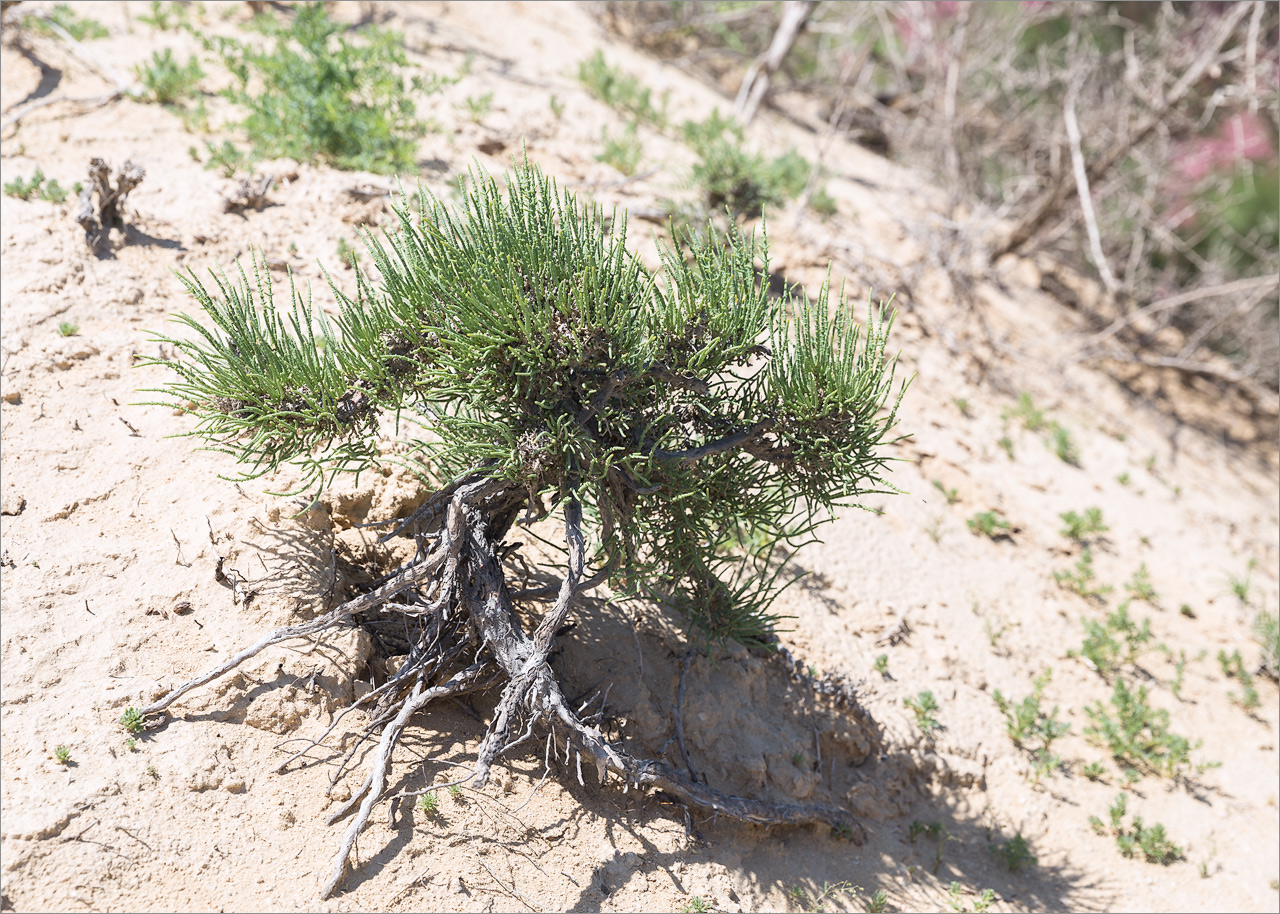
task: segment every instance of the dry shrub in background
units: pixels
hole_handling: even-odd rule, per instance
[[[886,3],[814,5],[772,79],[772,106],[791,117],[815,113],[841,134],[908,164],[932,169],[963,214],[961,244],[986,250],[990,262],[1005,253],[1043,250],[1097,278],[1104,294],[1078,304],[1094,320],[1094,332],[1078,342],[1078,356],[1138,362],[1230,382],[1256,402],[1274,403],[1280,369],[1276,278],[1280,265],[1277,139],[1280,10],[1272,3]],[[604,7],[604,20],[643,47],[733,93],[767,52],[793,4],[648,2]]]

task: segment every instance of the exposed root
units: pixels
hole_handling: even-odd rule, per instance
[[[375,612],[399,614],[410,630],[411,651],[396,675],[340,713],[319,739],[309,741],[277,768],[281,770],[322,743],[352,707],[368,707],[370,720],[364,734],[339,765],[335,783],[365,739],[379,739],[361,787],[328,818],[331,825],[353,813],[320,896],[329,897],[342,883],[353,846],[385,792],[395,750],[413,714],[435,702],[504,685],[471,774],[459,782],[483,788],[497,759],[545,729],[547,773],[553,756],[571,764],[581,784],[584,756],[602,785],[611,771],[622,780],[624,790],[658,788],[683,802],[740,820],[761,824],[825,823],[860,842],[864,834],[842,809],[820,804],[773,804],[724,794],[697,781],[680,740],[689,775],[660,760],[638,759],[604,738],[599,728],[571,708],[549,663],[557,632],[567,620],[575,598],[600,577],[584,578],[585,554],[581,505],[574,496],[562,500],[569,565],[551,607],[528,635],[514,611],[498,555],[506,533],[526,503],[526,490],[475,474],[437,494],[410,520],[418,526],[418,559],[383,584],[313,620],[276,630],[141,710],[145,716],[163,712],[182,695],[225,674],[268,647],[288,639],[316,634]]]

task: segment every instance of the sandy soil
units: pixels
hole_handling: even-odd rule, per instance
[[[1258,661],[1249,628],[1258,606],[1276,611],[1279,554],[1275,414],[1247,415],[1234,400],[1167,375],[1112,375],[1069,359],[1080,316],[1041,286],[1094,293],[1047,260],[1003,262],[993,273],[947,255],[950,233],[928,181],[852,145],[832,144],[824,160],[840,213],[828,222],[796,209],[775,215],[769,227],[777,274],[816,284],[830,261],[853,295],[896,293],[903,367],[916,375],[903,406],[893,494],[837,517],[821,543],[791,557],[809,576],[783,596],[784,642],[805,671],[856,683],[856,705],[825,699],[780,660],[737,650],[691,662],[684,713],[692,763],[713,785],[781,800],[811,798],[847,805],[870,833],[862,847],[815,829],[759,829],[711,819],[555,768],[544,784],[541,750],[515,757],[487,789],[444,798],[436,817],[404,806],[366,831],[343,893],[324,903],[316,898],[343,826],[325,826],[325,808],[350,794],[350,775],[325,796],[337,759],[319,752],[277,774],[299,736],[317,736],[382,662],[369,635],[357,631],[277,650],[176,705],[174,721],[129,745],[117,719],[266,630],[315,612],[335,580],[346,592],[404,552],[356,524],[408,513],[423,495],[398,473],[341,485],[312,508],[217,478],[232,467],[181,437],[193,419],[145,402],[167,375],[133,362],[165,352],[150,336],[192,305],[174,271],[225,268],[254,249],[293,269],[325,304],[321,261],[349,288],[355,276],[336,265],[336,243],[386,216],[385,198],[349,192],[381,178],[277,161],[264,167],[282,179],[265,210],[224,213],[228,182],[191,160],[182,120],[159,107],[121,100],[105,106],[49,105],[4,130],[0,166],[4,182],[40,169],[69,187],[93,156],[144,164],[148,177],[130,199],[132,232],[108,257],[91,255],[67,205],[3,198],[2,381],[2,905],[15,910],[694,910],[866,910],[871,892],[884,890],[890,909],[948,909],[952,882],[966,911],[992,888],[995,910],[1277,910],[1277,686],[1259,677],[1260,709],[1242,711],[1214,658],[1221,648]],[[415,65],[451,74],[472,54],[471,75],[422,107],[441,127],[421,142],[422,181],[440,191],[473,161],[499,171],[520,148],[562,183],[610,204],[642,209],[685,192],[690,151],[643,127],[643,178],[628,182],[595,158],[602,126],[620,121],[578,86],[575,65],[598,49],[669,97],[673,119],[703,116],[726,98],[609,38],[585,6],[557,3],[337,5],[352,22],[367,9],[404,34]],[[1082,644],[1082,618],[1102,619],[1143,563],[1159,596],[1130,607],[1168,650],[1148,650],[1128,672],[1213,767],[1180,783],[1146,775],[1129,790],[1129,810],[1166,828],[1185,856],[1167,868],[1123,857],[1087,820],[1105,814],[1122,778],[1104,750],[1084,740],[1085,708],[1110,696],[1110,685],[1068,651]],[[677,622],[653,606],[585,604],[557,662],[572,695],[608,692],[606,720],[629,744],[652,754],[667,741],[685,647]],[[94,98],[112,86],[55,40],[5,31],[0,107],[6,112],[42,92]],[[403,787],[452,778],[483,736],[484,702],[424,716],[396,771]],[[1054,672],[1043,698],[1073,729],[1058,745],[1065,765],[1042,779],[1006,733],[993,691],[1020,699],[1046,668]],[[84,4],[112,33],[87,47],[124,74],[159,47],[194,50],[191,38],[139,24],[145,3]],[[1116,587],[1105,606],[1067,592],[1053,578],[1080,557],[1060,531],[1059,512],[1099,505],[1111,529],[1095,550],[1098,580]],[[1062,463],[1036,433],[1002,418],[1023,390],[1072,433],[1081,466]],[[821,134],[768,112],[750,131],[759,147],[815,155]],[[940,731],[924,736],[902,702],[926,689],[938,698]],[[1038,862],[1011,872],[990,849],[1021,834]],[[966,518],[998,509],[1014,529],[996,540],[971,534]],[[256,597],[239,603],[213,574],[219,558],[246,578]],[[207,28],[234,31],[247,13],[213,3]],[[475,124],[460,109],[465,98],[493,92],[493,109]],[[1247,606],[1228,589],[1254,561]],[[634,244],[652,258],[651,225],[634,222]],[[331,741],[341,750],[361,725],[351,715]],[[1189,658],[1179,696],[1169,687],[1181,652]],[[940,823],[940,837],[911,836],[911,823]],[[1080,774],[1094,760],[1106,768],[1098,782]]]

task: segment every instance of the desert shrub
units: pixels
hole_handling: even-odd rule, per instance
[[[641,84],[639,79],[607,63],[602,51],[598,50],[591,58],[579,64],[579,80],[590,93],[612,108],[630,115],[639,122],[661,127],[666,124],[665,97],[659,107],[654,104],[651,90]]]
[[[144,89],[144,98],[149,101],[165,105],[175,104],[196,91],[196,85],[205,75],[197,59],[193,55],[185,65],[180,65],[169,48],[153,53],[150,61],[135,68],[135,72]]]
[[[419,530],[417,556],[378,587],[316,619],[272,633],[248,650],[137,712],[149,716],[278,640],[317,632],[376,611],[401,616],[413,650],[394,678],[361,701],[384,697],[395,714],[374,719],[382,747],[350,809],[361,803],[337,856],[326,895],[341,882],[350,849],[381,793],[392,752],[411,714],[431,701],[501,685],[501,696],[470,781],[483,787],[495,758],[536,726],[556,722],[546,737],[634,786],[657,785],[688,802],[754,821],[824,822],[856,835],[843,812],[817,803],[780,807],[721,794],[661,761],[636,760],[586,724],[567,703],[548,658],[580,592],[610,581],[616,593],[659,599],[683,616],[696,643],[773,644],[773,600],[783,585],[783,563],[769,561],[775,545],[798,546],[836,507],[887,490],[885,448],[902,391],[884,351],[892,319],[875,307],[864,325],[844,300],[770,297],[755,267],[764,249],[742,233],[676,242],[653,277],[625,244],[625,220],[607,223],[598,207],[584,207],[527,164],[508,176],[505,196],[492,178],[472,174],[455,213],[424,191],[398,208],[398,230],[365,241],[380,278],[376,286],[361,273],[354,297],[335,287],[340,306],[332,322],[310,312],[298,292],[281,308],[265,266],[206,285],[191,274],[185,282],[207,316],[179,318],[189,334],[165,339],[181,356],[161,364],[178,376],[161,392],[165,402],[192,404],[200,423],[188,433],[237,459],[249,479],[292,465],[301,473],[295,492],[321,485],[336,474],[407,461],[432,491],[411,523]],[[563,520],[565,563],[550,588],[507,588],[502,561],[520,548],[508,540],[519,518],[543,519],[553,511]],[[398,417],[407,437],[392,455],[381,450],[379,417]],[[761,549],[723,550],[718,546],[737,528],[760,532]],[[550,609],[517,616],[515,606],[546,600]]]
[[[241,123],[258,157],[290,157],[303,161],[321,160],[341,169],[358,169],[384,173],[415,168],[416,139],[426,131],[426,124],[416,116],[415,97],[439,91],[450,81],[437,77],[407,76],[408,63],[398,34],[368,25],[356,38],[348,37],[345,26],[328,18],[323,2],[299,5],[292,20],[285,25],[268,16],[254,20],[267,39],[267,47],[224,37],[211,42],[237,83],[224,94],[250,112]]]

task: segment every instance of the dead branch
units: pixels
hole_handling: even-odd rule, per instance
[[[817,0],[786,0],[781,20],[770,44],[764,54],[750,65],[744,77],[735,100],[734,113],[744,126],[749,125],[753,119],[768,90],[771,77],[779,68],[817,4]]]

